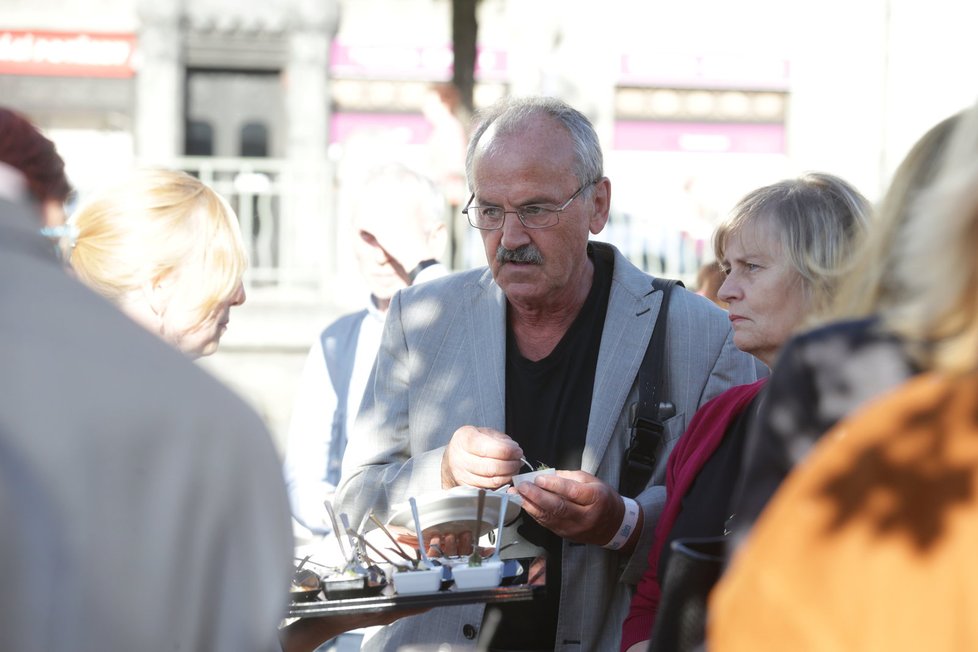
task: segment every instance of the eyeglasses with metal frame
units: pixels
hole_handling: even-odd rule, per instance
[[[470,225],[480,230],[489,231],[497,230],[503,227],[506,213],[515,213],[524,227],[528,229],[540,229],[555,226],[559,221],[559,216],[584,190],[597,183],[601,179],[596,179],[582,184],[573,195],[559,207],[543,204],[531,204],[507,211],[498,206],[470,206],[475,197],[474,192],[461,212],[466,215]]]

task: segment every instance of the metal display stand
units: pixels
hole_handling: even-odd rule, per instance
[[[423,609],[444,606],[478,603],[494,603],[527,601],[542,598],[545,593],[545,586],[522,584],[484,589],[461,591],[454,589],[449,589],[427,594],[405,595],[394,594],[391,586],[386,587],[381,595],[368,597],[313,601],[307,602],[294,602],[289,607],[288,618],[306,618],[322,616],[390,612]]]

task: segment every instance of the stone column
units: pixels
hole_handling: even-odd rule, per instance
[[[185,69],[183,61],[183,36],[182,31],[183,1],[138,0],[137,9],[140,25],[138,33],[138,62],[135,87],[136,91],[134,129],[136,158],[141,162],[167,164],[172,158],[182,155],[184,134],[183,110],[185,86]]]
[[[282,227],[283,268],[309,269],[321,289],[328,290],[334,276],[337,244],[335,220],[332,209],[332,175],[327,156],[329,116],[329,93],[328,70],[330,45],[338,26],[338,6],[336,0],[293,0],[289,30],[289,56],[285,71],[286,155],[289,168]]]

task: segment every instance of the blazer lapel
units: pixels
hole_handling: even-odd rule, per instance
[[[597,364],[593,394],[592,402],[581,469],[595,475],[608,447],[643,358],[661,302],[661,292],[653,292],[650,277],[631,265],[616,250],[614,273]]]
[[[471,422],[504,431],[505,427],[505,410],[506,306],[504,293],[492,280],[491,272],[487,269],[478,281],[467,287],[468,307],[466,311],[468,336],[475,345],[470,347],[474,356],[470,377],[474,377],[480,413],[472,416]]]

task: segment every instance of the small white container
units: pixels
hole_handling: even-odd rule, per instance
[[[547,469],[539,470],[516,475],[512,477],[512,483],[514,487],[525,482],[533,483],[536,477],[546,475],[554,475],[557,471],[551,467]]]
[[[452,568],[452,574],[456,587],[460,590],[467,590],[499,587],[502,580],[503,570],[503,562],[485,559],[480,566],[457,565]]]
[[[444,572],[442,567],[435,567],[430,569],[422,570],[400,571],[393,573],[393,580],[395,592],[401,595],[432,593],[439,591]]]

